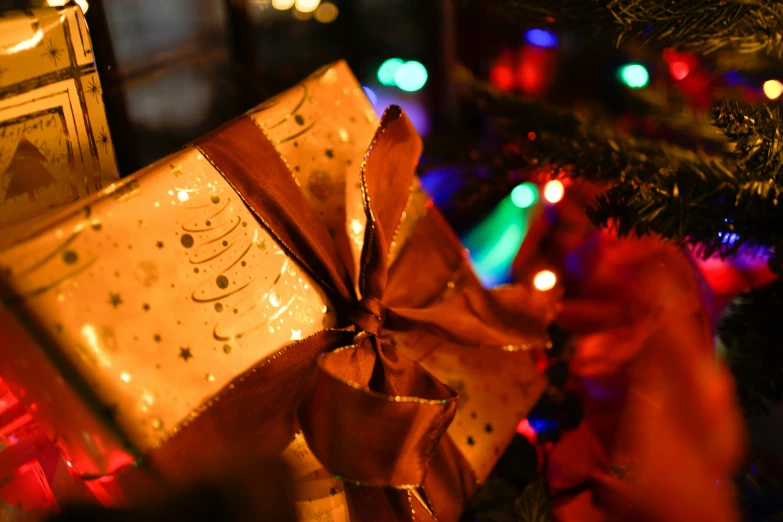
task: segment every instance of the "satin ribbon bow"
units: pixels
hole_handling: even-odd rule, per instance
[[[234,380],[150,459],[171,472],[188,473],[188,455],[203,453],[206,440],[214,462],[283,450],[301,427],[312,451],[326,469],[346,482],[352,513],[357,520],[457,520],[463,503],[477,487],[473,473],[455,445],[444,435],[456,412],[458,394],[392,345],[382,340],[380,334],[421,329],[466,346],[534,347],[546,344],[545,322],[523,311],[532,295],[519,285],[488,292],[466,268],[462,247],[436,210],[430,207],[390,270],[387,253],[404,210],[422,145],[413,126],[398,106],[387,109],[362,166],[363,203],[367,220],[357,286],[337,246],[270,141],[249,117],[239,118],[196,143],[200,151],[219,170],[284,249],[320,283],[346,324],[343,329],[328,329],[293,344]],[[458,272],[470,274],[444,295]]]

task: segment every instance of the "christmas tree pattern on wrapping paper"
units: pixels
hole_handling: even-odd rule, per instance
[[[30,201],[37,201],[39,193],[57,183],[57,179],[50,173],[46,167],[47,160],[44,156],[26,137],[22,135],[14,152],[10,163],[2,176],[3,182],[6,186],[4,201],[8,201],[26,194]]]
[[[191,295],[192,301],[210,305],[218,315],[213,331],[213,339],[228,344],[263,329],[269,334],[281,334],[293,341],[302,338],[302,328],[290,328],[292,318],[299,324],[315,324],[315,318],[326,311],[318,309],[304,299],[299,289],[309,290],[309,284],[302,278],[298,268],[274,242],[265,240],[255,223],[248,222],[249,216],[235,210],[234,206],[243,205],[237,196],[216,194],[211,185],[176,192],[182,206],[187,210],[187,218],[182,226],[181,245],[187,252],[189,264],[200,279]],[[224,344],[224,351],[229,352],[232,345]],[[287,323],[287,331],[281,331]]]

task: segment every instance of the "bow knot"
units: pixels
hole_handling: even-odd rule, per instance
[[[348,313],[348,320],[359,328],[364,331],[374,335],[379,335],[385,319],[386,309],[380,299],[372,297],[363,297],[352,310]]]

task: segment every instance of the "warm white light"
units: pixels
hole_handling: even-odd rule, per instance
[[[4,54],[14,54],[23,51],[28,50],[33,48],[40,43],[43,38],[44,34],[42,29],[38,29],[31,37],[21,41],[14,45],[10,47],[5,49]]]
[[[555,274],[548,270],[544,270],[537,273],[534,278],[534,284],[535,288],[541,291],[546,291],[550,290],[555,287],[557,282],[557,278]]]
[[[82,326],[81,332],[84,340],[91,350],[100,364],[106,367],[111,367],[111,363],[101,345],[101,340],[95,327],[89,323]]]
[[[272,7],[279,10],[284,11],[282,10],[287,10],[293,7],[297,0],[272,0]]]
[[[364,225],[357,219],[353,219],[350,224],[350,227],[355,236],[363,232],[364,228]]]
[[[131,375],[127,372],[122,372],[120,376],[121,380],[127,383],[131,381]]]
[[[66,5],[70,0],[47,0],[47,5],[54,7],[58,7]],[[83,13],[86,13],[89,7],[87,0],[75,0],[81,9]]]
[[[177,196],[179,200],[179,201],[184,202],[189,200],[189,195],[188,193],[184,191],[180,191]]]
[[[562,200],[564,196],[564,186],[560,181],[556,180],[552,180],[547,183],[544,188],[544,197],[548,202],[552,203],[556,203]]]
[[[777,80],[770,80],[764,83],[763,88],[765,94],[769,99],[774,100],[778,99],[783,93],[783,83]]]
[[[305,13],[310,13],[316,10],[319,6],[321,0],[295,0],[295,6],[298,11]]]
[[[338,17],[339,11],[336,5],[330,2],[327,2],[320,4],[315,13],[315,18],[317,22],[324,23],[331,23]]]

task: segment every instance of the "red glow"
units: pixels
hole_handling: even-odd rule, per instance
[[[517,429],[517,433],[525,437],[529,441],[534,444],[536,443],[537,439],[537,434],[535,430],[531,427],[527,419],[523,419],[518,425]]]
[[[518,82],[523,91],[529,94],[538,94],[544,90],[544,79],[541,71],[537,64],[529,61],[521,64],[518,69]]]
[[[680,55],[675,50],[670,48],[665,48],[662,53],[663,58],[666,62],[670,64],[680,60]]]
[[[525,45],[519,50],[517,58],[516,79],[518,88],[524,93],[531,96],[535,96],[543,94],[552,83],[554,76],[556,61],[556,52],[551,49],[545,49],[538,47],[529,45]]]
[[[531,132],[528,133],[527,136],[530,141],[533,141],[537,138],[536,133],[531,131]]]
[[[677,80],[681,80],[687,77],[690,72],[690,66],[686,62],[682,61],[677,61],[672,63],[671,63],[669,67],[671,76]]]
[[[510,66],[503,64],[499,64],[492,67],[490,73],[490,79],[491,83],[500,89],[505,90],[513,90],[515,82],[514,73]]]

